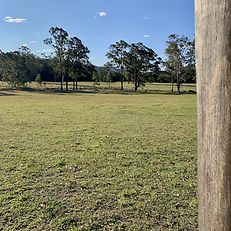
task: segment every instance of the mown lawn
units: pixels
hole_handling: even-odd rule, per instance
[[[197,201],[196,190],[197,172],[196,165],[197,160],[196,119],[196,95],[192,94],[173,95],[169,94],[133,94],[61,93],[0,90],[0,226],[0,230],[143,230],[182,230],[197,230]]]

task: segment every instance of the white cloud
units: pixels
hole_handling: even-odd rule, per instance
[[[144,37],[145,38],[149,38],[151,36],[149,34],[145,34]]]
[[[30,43],[37,43],[35,42],[37,41],[34,40],[30,41]]]
[[[102,11],[98,13],[100,17],[103,17],[107,15],[106,12]]]
[[[25,23],[28,21],[24,18],[13,18],[10,16],[6,16],[4,20],[5,22],[12,23]]]

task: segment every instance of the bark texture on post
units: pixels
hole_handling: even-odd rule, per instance
[[[198,150],[199,154],[198,161],[198,186],[199,208],[199,231],[231,231],[231,0],[195,0],[196,12],[196,47],[197,69],[198,112]]]

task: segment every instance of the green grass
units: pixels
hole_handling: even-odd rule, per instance
[[[145,91],[157,93],[155,92],[164,93],[170,93],[171,89],[171,84],[169,83],[146,83],[145,86],[142,86],[138,88],[139,93],[140,92],[147,92]],[[39,90],[60,90],[60,82],[46,82],[44,85],[43,82],[41,86],[40,86],[35,82],[30,82],[32,83],[27,83],[27,87]],[[97,86],[96,84],[96,89],[99,90],[103,91],[108,90],[112,91],[113,90],[119,90],[120,88],[120,82],[116,82],[110,83],[110,90],[109,87],[109,83],[104,82],[100,82]],[[79,90],[91,90],[95,89],[94,84],[93,82],[79,82],[77,87],[81,89]],[[187,83],[185,84],[181,84],[181,91],[185,92],[192,91],[196,92],[196,84],[191,84]],[[124,88],[125,90],[130,92],[134,91],[134,84],[130,82],[131,83],[124,82]],[[0,88],[8,88],[7,84],[0,81]],[[69,85],[69,90],[71,91],[73,87],[72,82],[69,82],[68,87]],[[175,83],[174,88],[174,92],[177,92],[177,88]],[[65,86],[66,88],[65,82],[63,86],[65,90]]]
[[[182,230],[197,230],[196,165],[197,158],[196,149],[196,95],[184,94],[180,95],[164,94],[115,94],[108,92],[104,94],[90,93],[53,93],[47,92],[13,91],[1,89],[0,94],[0,210],[0,230],[135,230]]]

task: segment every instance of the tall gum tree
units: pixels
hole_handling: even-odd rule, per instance
[[[196,55],[197,77],[198,107],[198,186],[199,212],[199,231],[231,231],[231,136],[231,43],[231,0],[195,0],[196,26]]]
[[[167,59],[165,62],[165,66],[166,66],[168,70],[172,70],[172,71],[176,76],[178,93],[180,93],[181,80],[181,75],[182,75],[188,60],[188,52],[190,47],[190,42],[188,38],[184,36],[180,36],[175,34],[171,34],[168,38],[167,45],[167,49],[166,47],[165,54],[167,55]],[[173,77],[172,79],[172,87],[173,85]]]
[[[127,74],[128,72],[129,77],[134,84],[134,87],[135,91],[142,85],[147,81],[147,74],[154,73],[158,73],[159,71],[160,58],[158,56],[151,48],[146,47],[143,43],[139,42],[140,43],[133,43],[129,45],[129,49],[125,56],[125,67]]]
[[[70,37],[68,49],[68,54],[69,58],[68,58],[70,65],[70,70],[73,81],[73,89],[77,90],[78,84],[78,79],[81,75],[81,72],[82,74],[84,69],[89,63],[89,59],[88,55],[90,52],[88,48],[84,46],[82,42],[79,38],[75,37],[71,38]],[[74,83],[75,81],[75,85]]]
[[[67,50],[68,42],[68,34],[63,28],[55,27],[51,27],[49,31],[52,37],[50,38],[46,38],[44,41],[44,43],[52,47],[54,50],[59,62],[58,67],[59,72],[61,76],[61,90],[63,90],[63,83],[65,71],[65,63],[66,63],[65,59]],[[66,86],[67,87],[68,87],[67,83]]]
[[[115,44],[110,45],[109,50],[109,51],[106,55],[110,60],[111,58],[111,62],[110,62],[112,66],[119,69],[120,70],[120,74],[121,90],[123,90],[124,73],[126,58],[126,52],[129,46],[125,41],[121,40],[120,41],[115,43]]]

